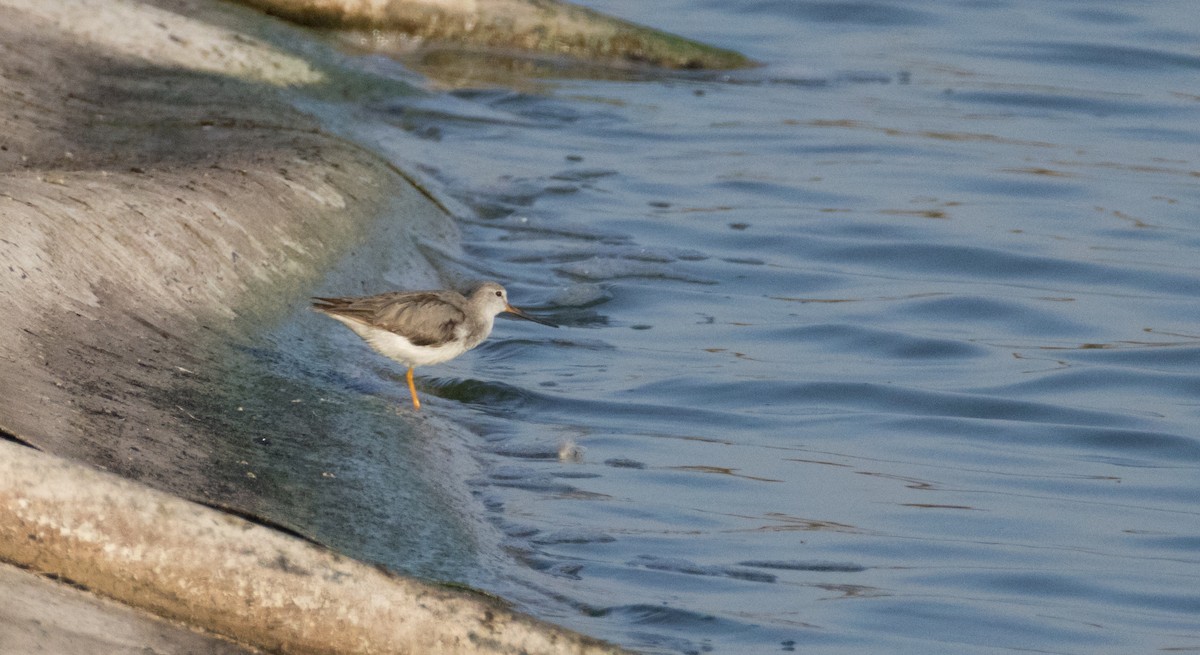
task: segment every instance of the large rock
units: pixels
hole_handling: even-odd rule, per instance
[[[0,0],[0,430],[46,454],[0,440],[0,559],[85,586],[98,593],[271,650],[295,652],[610,652],[610,648],[466,595],[380,572],[307,542],[183,500],[179,496],[253,515],[257,499],[244,473],[219,452],[221,422],[207,422],[200,409],[242,381],[224,358],[240,337],[263,332],[296,307],[325,271],[387,216],[406,230],[444,241],[454,228],[439,204],[374,154],[324,131],[317,121],[291,108],[289,88],[324,97],[338,96],[352,80],[271,45],[290,36],[283,27],[249,10],[196,0]],[[105,628],[62,624],[42,645],[66,643],[83,653],[107,638],[86,632]],[[431,268],[410,241],[388,239],[387,248],[416,281],[429,278]],[[27,621],[9,630],[2,621],[23,621],[18,613],[0,611],[0,635],[28,628]],[[22,583],[28,606],[54,599]],[[55,630],[49,617],[38,629]]]
[[[212,367],[215,344],[270,321],[305,292],[383,211],[402,212],[414,229],[448,220],[442,210],[388,165],[370,153],[321,131],[314,120],[294,110],[280,97],[280,87],[328,85],[327,74],[249,34],[221,28],[192,18],[214,12],[203,2],[140,3],[130,0],[0,1],[0,213],[0,307],[0,428],[39,448],[89,462],[193,499],[238,506],[237,488],[220,484],[204,473],[210,447],[184,403],[169,400],[186,397]]]

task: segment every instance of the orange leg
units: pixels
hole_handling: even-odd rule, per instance
[[[413,368],[409,366],[407,373],[406,378],[412,397],[413,405],[415,410],[420,410],[420,403],[413,379]]]

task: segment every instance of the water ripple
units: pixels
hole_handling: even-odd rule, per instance
[[[992,57],[1034,61],[1040,64],[1056,64],[1074,67],[1096,67],[1135,72],[1152,71],[1171,71],[1176,70],[1189,71],[1200,70],[1200,56],[1191,55],[1159,48],[1134,47],[1103,43],[1041,42],[1014,42],[986,52],[986,56]]]
[[[674,0],[668,3],[599,2],[599,8],[749,52],[765,66],[735,73],[626,74],[610,80],[541,80],[517,90],[460,90],[447,99],[382,103],[387,129],[363,141],[395,147],[389,156],[440,172],[462,204],[463,251],[424,249],[451,280],[489,275],[563,325],[559,331],[505,321],[482,347],[440,367],[419,370],[431,413],[470,427],[479,469],[468,482],[502,544],[473,581],[545,617],[650,653],[1119,653],[1196,648],[1200,475],[1200,274],[1195,207],[1200,206],[1200,97],[1195,88],[1200,28],[1185,0],[1130,3],[864,0]],[[385,444],[440,444],[440,440],[404,440],[379,409],[352,435],[335,438],[340,485],[385,479],[406,461]],[[304,377],[368,408],[406,402],[403,379],[367,351],[355,350],[348,366],[307,372]],[[343,531],[388,538],[407,504],[370,485],[369,508],[390,506],[398,520]]]
[[[764,330],[757,336],[782,343],[808,343],[828,351],[849,352],[860,356],[916,360],[973,358],[987,355],[988,349],[968,342],[948,339],[924,337],[900,332],[853,324],[839,323]],[[916,313],[928,315],[928,310],[911,310]],[[970,313],[973,318],[981,313]]]

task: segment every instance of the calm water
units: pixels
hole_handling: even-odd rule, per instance
[[[263,458],[291,463],[297,488],[321,483],[302,500],[319,535],[358,555],[431,577],[454,577],[510,597],[534,614],[644,652],[1117,653],[1200,649],[1200,29],[1193,3],[1056,1],[867,2],[595,0],[589,6],[746,52],[767,65],[757,70],[698,78],[518,81],[367,103],[344,128],[461,202],[461,249],[426,243],[430,266],[445,280],[506,280],[513,302],[557,319],[563,329],[500,320],[492,339],[470,355],[420,372],[427,410],[412,420],[399,370],[369,352],[346,329],[302,311],[282,334],[313,334],[318,355],[297,374],[343,412],[340,419],[279,436]],[[359,268],[333,276],[324,291],[378,291],[407,282]]]

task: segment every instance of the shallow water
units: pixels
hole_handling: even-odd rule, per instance
[[[513,302],[560,321],[562,329],[499,320],[491,341],[454,362],[420,371],[427,425],[466,443],[477,461],[466,482],[485,523],[451,514],[461,506],[418,484],[392,497],[389,472],[436,446],[403,446],[381,457],[388,439],[416,439],[385,406],[408,402],[400,376],[337,326],[304,316],[292,331],[319,330],[315,349],[329,362],[293,373],[345,403],[336,480],[366,508],[316,530],[350,551],[417,574],[455,577],[505,595],[538,616],[646,652],[1120,653],[1200,648],[1200,227],[1200,75],[1200,25],[1189,2],[810,2],[678,0],[655,3],[610,0],[588,5],[748,53],[765,67],[731,74],[591,80],[509,80],[516,89],[478,87],[363,105],[350,131],[462,202],[463,253],[430,249],[446,280],[504,279]],[[376,533],[402,529],[406,502],[443,509],[447,526],[430,528],[445,553]],[[353,439],[355,403],[372,408],[369,440]],[[354,281],[370,292],[394,286],[383,276]]]

